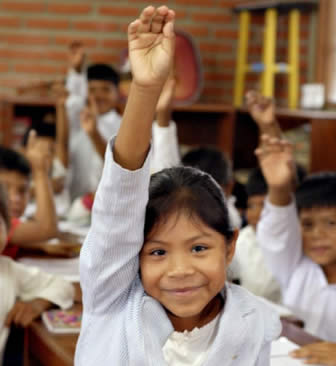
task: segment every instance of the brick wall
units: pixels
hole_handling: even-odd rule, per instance
[[[86,46],[90,61],[118,64],[121,50],[126,47],[126,28],[128,23],[136,17],[139,12],[149,2],[138,0],[0,0],[0,93],[14,93],[15,87],[23,84],[30,80],[46,80],[61,76],[66,71],[67,53],[67,46],[74,39],[81,40]],[[231,103],[232,97],[236,52],[238,24],[238,17],[230,11],[236,0],[175,0],[165,2],[177,11],[177,27],[193,35],[201,51],[205,80],[204,90],[201,99],[207,101]],[[252,37],[249,58],[253,60],[259,60],[263,25],[261,16],[255,16],[253,20]],[[302,81],[306,79],[307,62],[305,58],[307,54],[309,16],[304,16],[301,47],[302,51]],[[280,76],[276,94],[283,98],[286,94],[286,79]],[[285,60],[285,43],[280,39],[278,52],[279,58]],[[286,22],[281,19],[279,30],[280,38],[286,37]],[[257,78],[252,75],[248,79],[248,86],[256,86]],[[152,0],[152,4],[156,5],[163,2],[156,0]]]

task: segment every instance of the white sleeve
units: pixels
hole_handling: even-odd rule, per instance
[[[71,95],[76,95],[80,97],[85,100],[87,98],[88,92],[88,85],[87,80],[86,73],[82,72],[83,73],[79,73],[72,69],[71,68],[68,72],[66,80],[66,88],[70,94]]]
[[[256,366],[270,366],[271,362],[271,357],[270,359],[271,353],[271,345],[272,344],[268,343],[264,345],[261,350],[257,361],[255,365]]]
[[[83,297],[83,303],[86,310],[91,313],[102,313],[110,311],[112,305],[128,292],[139,272],[139,253],[143,245],[145,213],[148,197],[150,156],[148,156],[142,168],[135,171],[130,171],[122,168],[113,161],[113,141],[108,144],[105,159],[105,163],[102,178],[99,184],[93,207],[91,227],[81,251],[80,258],[80,274]]]
[[[46,299],[64,309],[69,308],[73,305],[74,295],[74,288],[72,284],[55,275],[48,274],[35,267],[29,267],[17,262],[12,262],[13,272],[15,275],[18,297],[24,301],[29,301],[38,298]]]
[[[159,126],[155,121],[152,128],[153,140],[153,151],[151,163],[151,172],[155,173],[163,169],[168,168],[179,165],[181,161],[180,157],[178,141],[177,132],[177,128],[175,122],[170,121],[169,126],[165,127]]]
[[[294,200],[288,206],[276,206],[271,204],[267,198],[262,213],[261,218],[257,226],[257,239],[260,244],[268,267],[280,284],[283,290],[287,287],[289,281],[298,263],[301,259],[302,255],[301,230],[296,207]]]

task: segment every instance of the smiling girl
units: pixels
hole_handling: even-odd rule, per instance
[[[117,137],[111,140],[106,153],[104,172],[95,199],[91,228],[81,252],[80,270],[84,309],[81,333],[76,353],[76,365],[126,365],[137,366],[186,365],[191,366],[210,365],[269,366],[270,342],[279,335],[281,327],[278,316],[251,294],[239,287],[226,283],[226,270],[234,254],[237,232],[231,229],[226,205],[221,189],[210,176],[195,169],[178,167],[164,170],[150,178],[149,174],[151,127],[158,98],[169,73],[174,57],[174,12],[166,7],[146,7],[138,19],[130,24],[128,31],[130,60],[132,68],[133,80],[121,127]]]

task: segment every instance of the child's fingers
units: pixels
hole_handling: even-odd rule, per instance
[[[138,30],[140,26],[141,23],[139,19],[136,20],[129,24],[128,29],[128,34],[129,40],[132,40],[136,38],[137,36]]]
[[[140,23],[138,28],[138,32],[142,33],[146,33],[150,31],[151,27],[152,18],[155,12],[155,8],[152,6],[147,6],[142,12],[139,18],[140,19]]]
[[[27,145],[28,150],[32,148],[33,148],[36,143],[36,132],[35,130],[31,130],[29,133]]]
[[[156,33],[160,33],[162,30],[165,23],[165,19],[168,14],[168,8],[165,6],[160,6],[156,11],[151,21],[151,29],[150,27],[151,32]]]
[[[163,27],[163,35],[169,39],[173,38],[175,35],[174,30],[175,16],[175,12],[172,10],[168,10],[168,12],[165,19],[165,23]]]

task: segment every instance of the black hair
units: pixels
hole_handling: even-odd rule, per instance
[[[31,168],[30,164],[26,158],[20,153],[12,149],[0,146],[0,171],[3,170],[14,171],[19,173],[28,178],[30,178],[31,174]]]
[[[230,224],[225,198],[221,188],[210,175],[192,167],[176,167],[165,169],[153,175],[152,175],[149,188],[149,199],[146,210],[144,234],[146,238],[155,225],[167,219],[174,212],[180,213],[185,211],[191,218],[198,219],[211,228],[220,233],[230,242],[233,236],[234,232]]]
[[[266,195],[268,190],[267,184],[260,168],[261,167],[259,167],[252,169],[251,172],[250,171],[246,185],[246,190],[248,197],[258,195]],[[304,179],[306,175],[306,171],[301,165],[296,163],[296,169],[298,184],[300,184]]]
[[[117,87],[120,81],[120,76],[118,72],[112,67],[106,64],[94,64],[90,66],[89,66],[87,70],[87,78],[89,81],[92,80],[98,80],[107,81],[113,83]]]
[[[38,122],[33,122],[31,126],[27,129],[23,136],[22,143],[23,146],[27,146],[28,140],[29,135],[31,130],[35,130],[37,137],[47,137],[56,140],[56,124],[52,123],[48,123],[41,121],[36,121]]]
[[[189,166],[197,168],[211,175],[219,185],[223,186],[227,186],[232,180],[232,172],[231,163],[224,153],[215,148],[211,147],[202,147],[192,150],[184,155],[182,159],[182,164],[185,166]]]
[[[8,200],[5,188],[4,188],[3,184],[0,183],[0,214],[2,217],[4,221],[7,228],[8,230],[10,226],[10,219],[8,205]]]
[[[315,207],[336,207],[336,172],[322,172],[320,173],[312,174],[307,177],[302,183],[299,187],[296,192],[296,203],[299,210],[305,208],[309,209]]]
[[[258,195],[266,195],[268,189],[267,184],[260,168],[258,167],[253,169],[252,169],[248,176],[248,179],[246,185],[246,189],[248,197]]]

